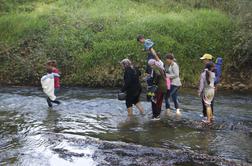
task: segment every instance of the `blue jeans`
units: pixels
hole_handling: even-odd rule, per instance
[[[174,103],[175,108],[177,109],[179,108],[177,96],[178,96],[178,92],[179,86],[171,85],[171,87],[169,93],[166,94],[165,99],[166,109],[170,109],[169,97],[171,96]]]

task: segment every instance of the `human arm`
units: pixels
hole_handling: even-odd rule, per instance
[[[156,61],[160,61],[160,59],[157,54],[153,47],[152,46],[149,50],[153,55]]]
[[[60,75],[56,73],[50,73],[52,74],[48,74],[42,77],[41,80],[42,81],[43,81],[49,78],[52,79],[55,77],[60,77]]]
[[[129,88],[131,81],[131,75],[130,71],[126,69],[125,71],[124,78],[124,84],[121,90],[123,92],[127,91],[128,87]]]
[[[57,73],[52,73],[53,77],[59,77],[61,76]]]
[[[200,97],[203,91],[204,85],[204,81],[205,75],[203,72],[200,77],[200,82],[198,90],[198,94]]]

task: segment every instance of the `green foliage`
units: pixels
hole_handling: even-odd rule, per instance
[[[234,43],[232,36],[236,30],[237,26],[228,16],[218,10],[208,7],[209,3],[195,5],[189,0],[184,3],[181,1],[172,1],[158,0],[158,2],[150,0],[134,0],[130,1],[126,0],[49,0],[45,2],[28,0],[20,2],[14,1],[5,1],[0,7],[5,11],[0,18],[0,60],[2,58],[0,70],[0,80],[6,79],[11,82],[18,83],[22,83],[31,80],[38,83],[38,76],[43,73],[43,66],[47,59],[56,59],[62,72],[63,83],[72,85],[113,86],[120,83],[121,75],[121,70],[118,62],[122,59],[127,57],[133,60],[142,69],[145,67],[146,53],[141,51],[143,46],[136,42],[136,36],[143,33],[147,38],[151,38],[155,43],[155,49],[161,52],[162,56],[169,52],[173,52],[180,66],[182,79],[185,84],[193,84],[197,83],[199,73],[202,67],[199,57],[203,54],[207,52],[216,56],[220,55],[228,59],[233,50],[232,50]],[[19,51],[28,47],[28,46],[20,44],[28,40],[32,47],[29,46],[30,52],[24,55]],[[5,57],[7,53],[16,55],[11,59]],[[18,72],[11,73],[7,76],[5,71],[13,70]],[[34,66],[41,66],[36,68],[24,64],[34,64]],[[37,44],[32,43],[31,38],[37,40]],[[30,10],[20,10],[24,7],[30,8]],[[21,62],[25,59],[25,63]],[[12,63],[15,63],[14,68]]]

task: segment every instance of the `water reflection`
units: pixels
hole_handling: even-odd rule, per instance
[[[43,124],[48,131],[53,132],[57,132],[55,133],[59,132],[58,129],[57,125],[60,117],[60,115],[57,110],[55,110],[52,108],[48,108],[47,111],[47,115],[45,119],[43,120]]]
[[[189,150],[201,154],[207,154],[215,156],[222,156],[228,159],[236,159],[248,162],[252,162],[252,143],[251,139],[252,127],[252,100],[250,95],[219,95],[216,100],[216,107],[215,112],[216,120],[214,125],[210,126],[205,126],[200,122],[201,109],[200,100],[195,96],[189,93],[181,94],[182,108],[182,115],[178,117],[174,112],[168,115],[162,111],[161,121],[150,121],[151,114],[150,103],[143,101],[143,105],[146,111],[146,115],[140,115],[134,109],[134,116],[128,117],[125,108],[125,104],[115,99],[115,95],[114,90],[109,90],[81,89],[75,88],[68,90],[64,90],[62,94],[62,104],[51,109],[48,109],[43,94],[34,87],[30,94],[30,89],[19,90],[9,88],[0,90],[0,165],[8,164],[27,165],[33,165],[29,163],[36,163],[39,165],[96,165],[104,162],[109,164],[109,157],[113,160],[114,155],[118,155],[116,160],[123,160],[119,157],[123,150],[129,151],[125,155],[130,155],[131,149],[119,149],[126,148],[119,143],[123,142],[146,146],[146,153],[138,154],[134,154],[144,160],[144,155],[148,154],[157,155],[149,152],[156,148],[161,148],[165,150],[177,149],[182,150]],[[114,147],[116,152],[105,148],[108,144],[110,148]],[[162,150],[161,155],[169,153]],[[105,152],[113,154],[111,157]],[[103,142],[105,141],[114,141],[110,143]],[[93,141],[98,138],[101,141]],[[116,161],[122,163],[127,161]],[[130,148],[138,149],[135,146]],[[103,158],[101,161],[97,158]],[[91,137],[92,140],[86,139]],[[160,151],[156,149],[153,151]]]

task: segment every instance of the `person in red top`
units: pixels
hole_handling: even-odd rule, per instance
[[[60,90],[60,78],[59,77],[55,77],[54,80],[55,95],[59,95],[58,94]],[[60,73],[57,67],[57,63],[56,60],[52,60],[51,62],[52,70],[53,68],[52,72],[55,73],[59,74],[60,76]]]

